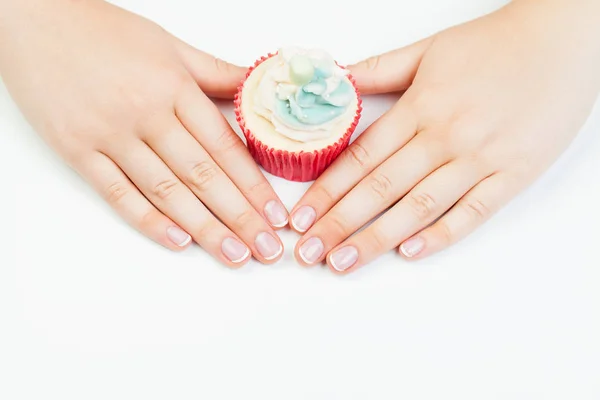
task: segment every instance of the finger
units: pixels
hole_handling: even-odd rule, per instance
[[[152,203],[162,212],[180,225],[184,230],[188,232],[197,243],[218,260],[229,266],[238,266],[246,262],[250,255],[250,250],[239,238],[213,216],[196,197],[174,174],[150,148],[142,142],[124,144],[110,156],[146,197]]]
[[[84,163],[77,167],[78,172],[87,179],[96,190],[107,202],[127,223],[152,240],[172,250],[181,250],[187,248],[191,240],[191,236],[183,230],[174,222],[157,210],[139,191],[112,160],[100,153],[96,153],[86,158]]]
[[[364,230],[341,244],[328,255],[328,263],[335,272],[349,272],[361,266],[369,263],[384,253],[398,246],[402,241],[429,225],[449,209],[466,193],[487,175],[482,168],[475,163],[464,160],[460,160],[448,164],[440,168],[421,182],[386,213]],[[342,256],[349,252],[348,248],[355,249],[356,259],[350,259]]]
[[[381,55],[374,56],[349,67],[351,73],[355,79],[359,90],[363,94],[386,93],[406,90],[411,84],[416,74],[422,58],[425,53],[433,41],[433,36],[403,48],[397,49]]]
[[[238,189],[229,179],[200,144],[190,135],[173,115],[172,120],[167,120],[154,126],[156,132],[146,136],[147,143],[203,204],[251,248],[255,257],[262,262],[273,262],[281,256],[283,247],[277,236],[263,218],[251,205]]]
[[[417,132],[418,126],[414,115],[401,99],[392,110],[385,114],[372,125],[336,159],[334,163],[319,177],[300,200],[291,212],[291,227],[299,233],[304,233],[321,217],[327,212],[358,183],[378,166],[405,145]]]
[[[288,224],[288,213],[285,207],[254,161],[241,139],[234,133],[229,124],[213,103],[199,90],[192,88],[185,93],[178,101],[176,105],[176,113],[181,122],[200,144],[211,156],[258,212],[275,228],[282,228]]]
[[[519,187],[507,173],[498,173],[485,179],[471,190],[454,205],[450,211],[431,226],[402,243],[399,249],[401,255],[408,259],[419,259],[430,255],[446,248],[462,239],[472,232],[486,221],[518,192]]]
[[[302,261],[308,261],[312,264],[320,262],[331,249],[350,236],[378,214],[393,204],[407,193],[421,180],[449,160],[442,143],[429,139],[426,134],[420,134],[412,140],[403,148],[365,178],[310,229],[297,245],[297,253]],[[314,254],[308,259],[306,255],[308,245],[303,242],[316,243],[312,238],[317,238],[323,243],[322,254]]]
[[[177,38],[173,37],[174,42],[179,55],[187,70],[193,77],[199,86],[208,96],[227,99],[232,99],[245,76],[247,72],[247,68],[240,67],[229,63],[197,49]]]

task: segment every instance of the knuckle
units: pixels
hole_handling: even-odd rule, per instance
[[[312,194],[316,200],[315,204],[316,203],[332,204],[336,203],[338,199],[335,197],[327,187],[321,184],[318,184],[311,188]]]
[[[175,179],[169,179],[162,181],[153,186],[152,192],[158,199],[164,200],[170,197],[177,189],[179,182]]]
[[[214,62],[216,70],[222,72],[226,73],[231,70],[231,64],[219,58],[214,58]]]
[[[251,208],[247,208],[247,209],[235,216],[233,220],[233,224],[236,230],[242,229],[246,227],[256,225],[252,223],[256,215],[255,211]]]
[[[217,230],[219,230],[220,226],[219,222],[215,218],[210,218],[203,224],[193,232],[193,236],[195,241],[201,245],[204,245],[211,238],[215,237]]]
[[[256,195],[264,193],[268,193],[271,189],[271,188],[270,184],[266,181],[264,180],[259,181],[259,182],[252,184],[249,188],[245,189],[241,189],[242,193],[246,198],[250,198]]]
[[[127,195],[128,191],[126,184],[123,182],[119,181],[111,184],[106,188],[104,195],[106,200],[109,204],[114,205],[120,204],[123,198]]]
[[[420,193],[418,194],[411,194],[407,195],[407,201],[408,205],[414,214],[418,219],[423,221],[431,219],[436,209],[437,204],[433,197],[425,193]]]
[[[373,71],[377,70],[381,59],[382,58],[378,55],[370,57],[366,60],[365,59],[365,64],[368,70]]]
[[[225,153],[240,149],[244,147],[243,143],[237,135],[233,132],[229,126],[224,126],[221,130],[217,138],[217,143],[221,152]]]
[[[152,232],[154,227],[157,225],[158,218],[160,214],[156,210],[151,208],[147,212],[143,213],[143,214],[138,222],[138,227],[140,231],[145,232]]]
[[[437,226],[437,230],[439,235],[439,237],[443,245],[449,245],[455,242],[456,240],[456,236],[450,227],[447,222],[442,219],[443,220],[440,220]]]
[[[334,212],[327,215],[323,225],[328,229],[334,230],[338,235],[339,237],[344,238],[348,237],[351,233],[349,227],[348,222],[346,218],[339,214]]]
[[[382,230],[378,229],[371,229],[368,236],[371,250],[375,253],[383,252],[389,249],[389,240],[386,234]]]
[[[368,152],[366,150],[361,144],[357,143],[353,143],[352,145],[348,147],[345,153],[347,160],[352,164],[357,165],[363,169],[368,165],[370,157]]]
[[[380,199],[384,200],[388,200],[391,194],[392,190],[392,184],[389,178],[385,175],[381,173],[375,173],[370,177],[369,182],[369,186],[372,190]]]
[[[466,213],[473,218],[478,221],[482,221],[488,218],[491,214],[489,207],[485,205],[482,201],[476,198],[472,197],[467,197],[458,203]]]
[[[211,162],[207,161],[203,161],[194,165],[191,170],[188,178],[189,184],[195,188],[200,191],[204,191],[208,189],[214,180],[217,175],[217,167]]]

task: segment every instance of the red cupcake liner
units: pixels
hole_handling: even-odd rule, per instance
[[[354,87],[358,100],[358,106],[354,120],[343,136],[335,143],[325,148],[309,152],[290,152],[272,148],[259,141],[247,127],[241,111],[242,93],[245,81],[250,75],[261,63],[277,54],[276,52],[258,60],[250,67],[235,96],[234,102],[236,119],[245,137],[249,151],[257,163],[263,167],[266,171],[274,175],[291,181],[302,182],[312,181],[318,178],[323,172],[341,153],[347,147],[360,119],[362,110],[362,102],[354,79],[350,74],[346,75]]]

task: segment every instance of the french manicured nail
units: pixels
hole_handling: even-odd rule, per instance
[[[312,226],[316,219],[316,212],[313,207],[307,206],[303,206],[294,213],[292,220],[292,224],[294,228],[299,232],[305,232]]]
[[[180,247],[184,247],[191,242],[192,239],[190,235],[178,227],[173,227],[167,228],[167,237],[176,245]]]
[[[408,240],[401,244],[400,249],[405,256],[409,258],[413,257],[417,255],[424,249],[425,245],[425,241],[420,237],[416,237]]]
[[[255,240],[255,245],[258,251],[267,261],[272,260],[278,257],[281,253],[283,249],[279,241],[274,238],[271,234],[266,232],[261,232],[263,233],[258,234]]]
[[[346,270],[353,266],[357,262],[358,258],[358,252],[356,248],[352,246],[347,246],[337,250],[331,254],[330,258],[330,262],[334,269],[341,272]]]
[[[264,209],[266,217],[272,226],[276,228],[282,228],[288,224],[288,214],[284,207],[276,200],[272,200],[267,203]]]
[[[250,251],[247,246],[236,239],[228,237],[223,240],[221,248],[222,252],[228,260],[235,264],[240,263],[246,260],[250,254]]]
[[[307,264],[312,264],[316,263],[320,259],[323,254],[324,250],[324,243],[318,238],[314,237],[309,239],[301,246],[299,250],[299,254],[302,260]]]

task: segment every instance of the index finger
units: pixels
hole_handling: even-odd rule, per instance
[[[227,121],[212,101],[196,87],[188,89],[176,105],[176,114],[180,121],[210,155],[258,212],[275,228],[282,228],[288,224],[288,212],[262,173],[240,138],[232,129]]]
[[[291,212],[291,227],[299,233],[304,233],[321,217],[325,214],[367,175],[401,148],[416,134],[418,128],[415,116],[404,100],[400,99],[392,109],[373,124],[341,154],[339,158],[318,178],[301,199]]]

